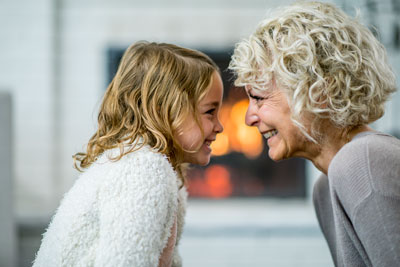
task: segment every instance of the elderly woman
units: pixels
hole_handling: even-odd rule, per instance
[[[268,143],[270,158],[276,161],[294,157],[302,157],[308,159],[323,173],[314,187],[314,202],[317,215],[322,231],[327,241],[336,266],[400,266],[400,140],[387,134],[373,130],[369,125],[384,115],[384,104],[396,89],[394,74],[388,64],[385,49],[367,28],[331,4],[312,2],[301,2],[282,9],[263,21],[251,36],[237,44],[230,66],[237,76],[235,85],[244,86],[250,100],[246,116],[246,124],[257,127]]]

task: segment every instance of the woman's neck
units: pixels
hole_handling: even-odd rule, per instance
[[[310,158],[316,168],[317,168],[326,175],[328,171],[329,166],[332,160],[337,153],[343,146],[349,142],[358,134],[362,132],[370,131],[373,129],[366,125],[355,127],[344,133],[346,134],[334,135],[327,135],[324,141],[319,145],[319,149],[317,154],[312,158]]]

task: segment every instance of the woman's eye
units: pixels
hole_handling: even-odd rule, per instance
[[[264,100],[265,98],[250,94],[249,93],[249,97],[252,99],[256,100],[257,101]]]

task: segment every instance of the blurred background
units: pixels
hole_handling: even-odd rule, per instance
[[[96,128],[96,116],[103,93],[115,71],[123,51],[132,43],[139,40],[174,43],[203,51],[216,61],[223,72],[225,91],[221,119],[226,131],[219,136],[213,148],[215,153],[209,166],[202,168],[192,168],[189,174],[189,202],[185,230],[180,247],[184,265],[189,267],[206,266],[333,266],[327,246],[318,227],[311,202],[312,185],[320,173],[308,163],[298,159],[275,163],[269,160],[265,145],[257,130],[244,126],[244,115],[247,103],[242,90],[233,87],[231,74],[226,71],[235,42],[250,34],[269,9],[293,2],[286,0],[277,1],[269,0],[201,0],[146,0],[96,0],[0,0],[0,225],[0,267],[31,266],[41,238],[64,193],[72,186],[79,174],[72,166],[72,155],[83,150],[86,143]],[[400,0],[364,0],[350,1],[331,1],[353,16],[357,7],[361,12],[361,20],[373,30],[387,48],[389,59],[398,78],[400,69]],[[399,136],[400,130],[400,94],[396,93],[387,105],[385,117],[372,125],[375,129]]]

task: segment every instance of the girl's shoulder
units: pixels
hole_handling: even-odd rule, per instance
[[[119,169],[117,168],[136,170],[151,168],[155,168],[170,169],[172,170],[172,166],[169,161],[165,155],[156,151],[147,145],[143,145],[143,146],[131,151],[131,147],[128,146],[124,147],[124,152],[129,152],[118,159],[121,152],[120,148],[116,148],[105,151],[93,165],[96,166],[100,166],[104,165],[108,168]]]
[[[145,145],[137,150],[127,153],[117,160],[120,150],[118,147],[104,152],[85,172],[81,178],[82,178],[94,181],[102,188],[128,187],[133,188],[137,188],[150,187],[156,185],[162,185],[174,187],[177,183],[178,178],[172,166],[166,156]]]

